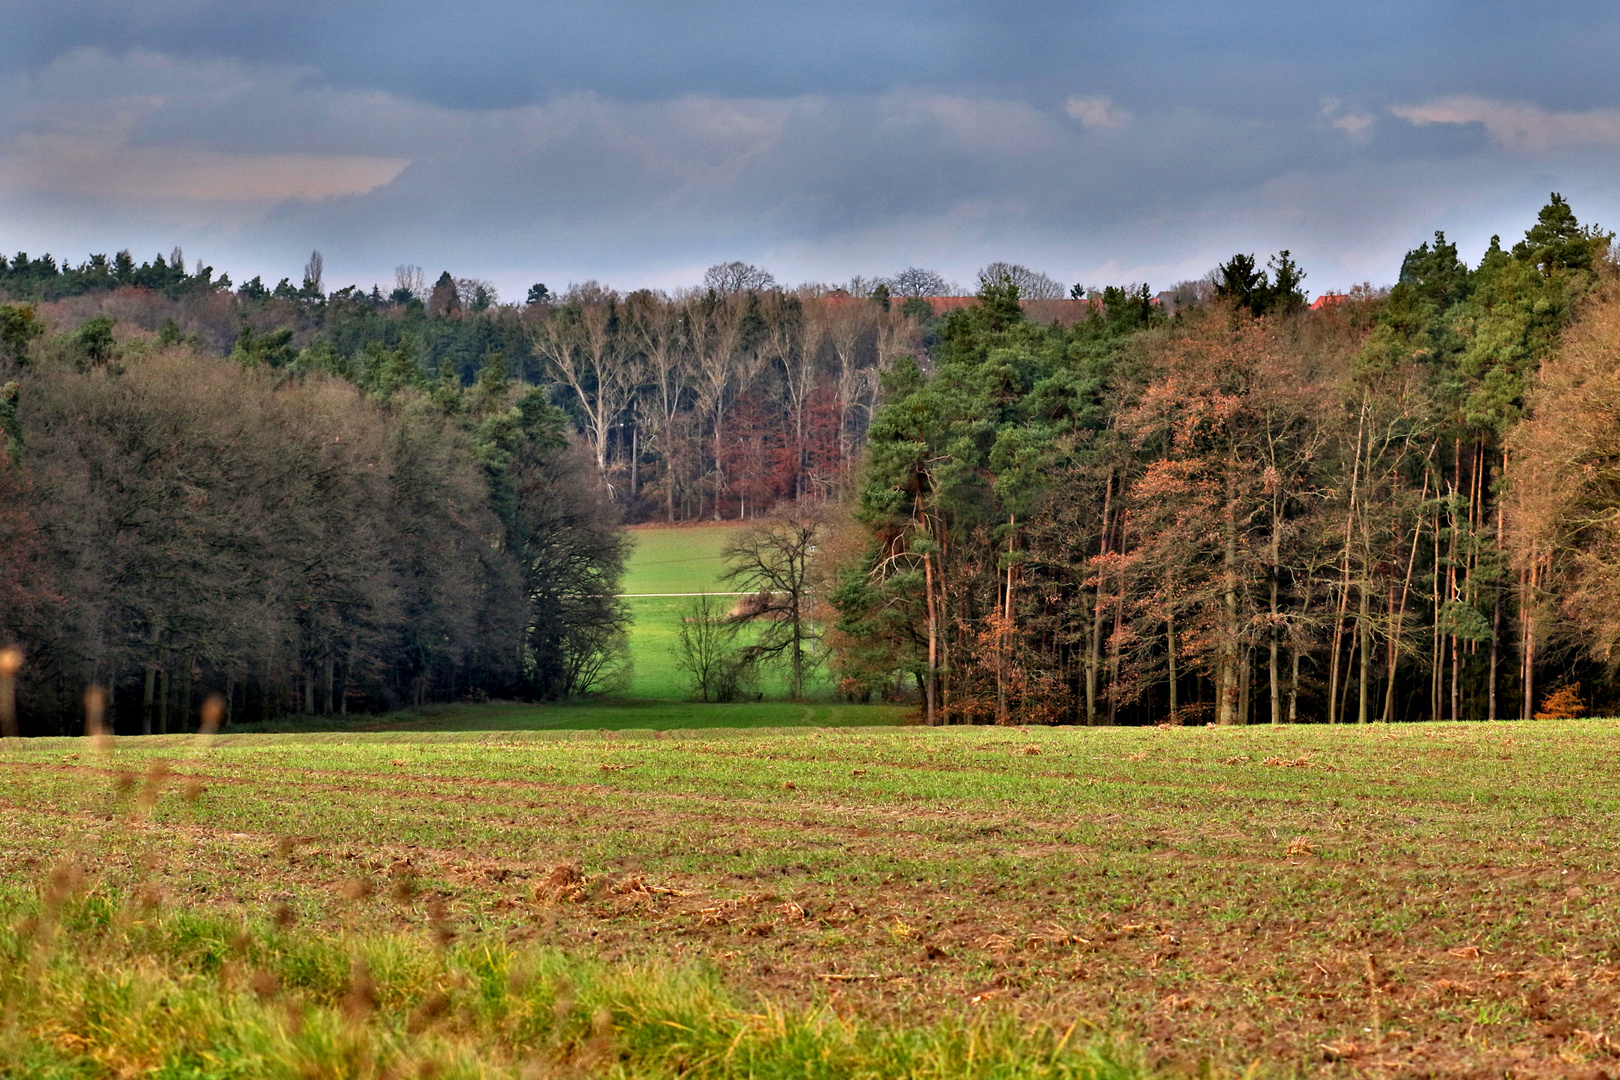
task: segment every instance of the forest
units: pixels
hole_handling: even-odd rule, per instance
[[[743,262],[712,267],[701,286],[670,294],[586,282],[504,303],[490,282],[400,267],[393,287],[326,289],[318,252],[297,284],[234,283],[176,252],[138,265],[127,252],[70,265],[20,254],[0,266],[0,632],[29,658],[18,691],[29,731],[69,731],[87,684],[110,688],[120,730],[163,731],[203,693],[222,693],[235,718],[358,711],[488,696],[560,697],[612,690],[622,661],[624,521],[760,520],[805,528],[810,634],[794,630],[848,698],[915,701],[926,723],[1285,723],[1565,717],[1615,707],[1620,621],[1620,423],[1616,419],[1620,294],[1607,234],[1554,195],[1518,242],[1491,244],[1474,267],[1441,232],[1406,255],[1395,285],[1308,298],[1293,258],[1236,255],[1205,278],[1154,295],[1146,285],[1066,288],[1023,266],[992,264],[970,299],[928,270],[793,289]]]

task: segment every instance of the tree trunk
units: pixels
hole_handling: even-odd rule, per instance
[[[1279,679],[1280,640],[1279,625],[1278,577],[1276,561],[1276,540],[1274,539],[1274,555],[1272,579],[1270,585],[1270,623],[1268,629],[1268,687],[1270,702],[1270,722],[1275,725],[1282,723],[1281,702],[1281,689]]]
[[[1303,651],[1296,642],[1290,650],[1291,656],[1291,672],[1289,686],[1288,720],[1290,724],[1296,722],[1298,715],[1299,679]],[[1306,573],[1300,607],[1301,620],[1308,619],[1313,597],[1312,582],[1312,575]]]
[[[159,681],[157,711],[157,734],[167,734],[169,729],[168,721],[169,717],[170,677],[169,664],[164,662],[159,671]]]
[[[1103,572],[1099,565],[1093,592],[1092,628],[1086,660],[1086,721],[1088,725],[1096,724],[1096,705],[1100,659],[1102,622],[1104,617],[1102,580]],[[1110,472],[1105,487],[1105,498],[1099,544],[1099,557],[1108,554],[1111,506],[1112,476]]]
[[[1288,721],[1291,724],[1296,722],[1297,716],[1299,673],[1301,658],[1301,652],[1298,648],[1291,650],[1291,672],[1289,690]]]
[[[1527,721],[1536,715],[1536,586],[1539,580],[1536,552],[1532,549],[1528,572],[1524,577],[1526,584],[1524,591],[1524,636],[1522,649],[1524,656],[1524,717]]]
[[[1450,489],[1451,495],[1449,512],[1451,532],[1447,555],[1447,602],[1457,604],[1460,598],[1460,585],[1458,573],[1458,549],[1460,528],[1455,511],[1459,490],[1461,458],[1459,438],[1454,449],[1454,476]],[[1458,679],[1459,665],[1459,639],[1452,633],[1449,643],[1451,659],[1450,716],[1454,722],[1460,719]]]
[[[1403,637],[1404,612],[1409,596],[1417,552],[1421,539],[1422,519],[1420,515],[1415,520],[1408,562],[1402,582],[1399,604],[1394,606],[1389,631],[1389,665],[1384,716],[1385,722],[1393,722],[1395,684],[1398,668],[1400,643]],[[1426,499],[1429,479],[1426,466],[1424,484],[1418,506]],[[1432,445],[1426,461],[1432,459],[1437,443]],[[1398,535],[1400,519],[1397,514],[1394,531]]]
[[[1488,681],[1488,720],[1494,722],[1498,717],[1497,695],[1499,655],[1499,641],[1501,633],[1501,591],[1499,586],[1494,589],[1496,594],[1492,620],[1492,637],[1490,645]]]
[[[791,696],[795,702],[803,697],[803,660],[802,643],[804,638],[799,603],[799,597],[796,593],[790,597],[790,617],[792,625],[791,682]]]
[[[1453,632],[1452,640],[1452,721],[1460,721],[1463,717],[1463,700],[1458,689],[1458,676],[1463,668],[1463,651],[1460,647],[1460,642]]]
[[[1497,693],[1499,678],[1499,644],[1501,637],[1502,615],[1504,592],[1499,575],[1494,588],[1493,629],[1490,652],[1489,669],[1489,720],[1494,721],[1498,718]],[[1504,519],[1502,506],[1499,499],[1496,506],[1497,526],[1497,541],[1498,553],[1504,549]],[[1503,450],[1502,468],[1504,476],[1508,465],[1508,452]]]
[[[946,564],[947,548],[943,525],[935,536],[938,548],[937,630],[940,644],[939,657],[940,700],[941,718],[947,724],[951,723],[952,711],[951,649],[950,632],[951,622],[948,605],[948,581]]]
[[[1345,660],[1346,674],[1337,704],[1338,716],[1343,717],[1346,713],[1346,706],[1350,689],[1350,680],[1348,676],[1348,669],[1356,658],[1356,650],[1359,643],[1359,635],[1353,631],[1349,636],[1349,651]]]
[[[1114,628],[1110,640],[1109,684],[1109,726],[1117,725],[1118,697],[1118,684],[1120,665],[1120,651],[1125,595],[1127,586],[1122,566],[1116,574],[1116,587]],[[1126,530],[1129,522],[1128,513],[1121,511],[1119,525],[1119,549],[1122,554],[1126,549]]]
[[[999,725],[1009,723],[1006,683],[1008,654],[1011,646],[1013,606],[1013,568],[1012,557],[1014,549],[1013,532],[1016,525],[1015,515],[1009,515],[1008,560],[1006,572],[1002,618],[997,634],[996,681],[997,688],[996,721]]]
[[[1251,649],[1241,649],[1240,654],[1241,659],[1239,685],[1238,725],[1249,725],[1252,712],[1252,699],[1253,657]]]
[[[261,696],[261,721],[267,721],[271,719],[272,694],[271,663],[267,658],[262,665],[262,677],[260,682]]]
[[[1396,609],[1394,581],[1390,581],[1388,598],[1389,634],[1387,646],[1387,664],[1385,697],[1381,720],[1386,723],[1392,722],[1398,659],[1397,645],[1399,637],[1401,619]]]
[[[1327,696],[1329,724],[1335,724],[1340,720],[1341,699],[1338,693],[1344,618],[1348,609],[1348,596],[1350,584],[1350,550],[1358,498],[1361,457],[1367,414],[1367,405],[1364,397],[1359,420],[1352,474],[1350,494],[1342,552],[1340,584],[1337,611],[1330,640],[1332,648]]]
[[[154,733],[154,711],[157,677],[160,666],[159,645],[161,637],[161,628],[155,621],[151,631],[149,652],[145,668],[142,705],[142,735],[150,735]]]
[[[1176,723],[1179,716],[1178,693],[1178,664],[1174,618],[1172,613],[1166,617],[1166,631],[1169,687],[1169,722]]]
[[[925,603],[927,622],[928,648],[927,675],[925,686],[926,720],[927,726],[937,726],[938,722],[936,707],[936,690],[938,659],[938,622],[936,608],[934,578],[931,553],[924,553],[925,581]]]
[[[1217,686],[1217,723],[1224,726],[1240,723],[1237,713],[1240,695],[1238,663],[1237,535],[1234,480],[1229,462],[1226,484],[1226,501],[1223,516],[1223,550],[1222,554],[1223,624],[1220,629],[1219,682]]]
[[[1432,600],[1435,618],[1431,656],[1431,719],[1438,721],[1443,718],[1441,695],[1443,676],[1443,640],[1440,617],[1441,605],[1440,583],[1441,579],[1440,562],[1440,517],[1438,507],[1434,514],[1433,533],[1434,538],[1433,551],[1434,567]]]
[[[1357,632],[1359,636],[1360,654],[1358,696],[1358,723],[1363,725],[1369,722],[1369,688],[1372,651],[1370,613],[1368,591],[1369,582],[1363,581],[1358,588],[1360,596]]]
[[[723,437],[722,432],[723,406],[717,402],[714,419],[714,473],[715,477],[714,490],[713,520],[721,521],[720,501],[724,483],[723,461]]]

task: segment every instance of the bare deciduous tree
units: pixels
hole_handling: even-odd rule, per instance
[[[571,288],[567,304],[535,327],[532,339],[537,352],[546,358],[555,376],[572,392],[585,419],[585,433],[600,474],[607,474],[610,431],[631,401],[638,380],[637,353],[621,346],[617,293],[592,281]]]
[[[753,291],[761,292],[775,288],[777,284],[774,276],[762,268],[738,261],[713,265],[704,273],[703,288],[722,294],[728,294]]]
[[[1064,288],[1047,275],[1019,264],[998,261],[990,264],[979,271],[978,279],[981,286],[1001,282],[1008,282],[1017,286],[1021,299],[1059,299],[1065,296]]]
[[[694,693],[704,702],[725,702],[735,700],[742,684],[749,675],[734,645],[738,625],[730,619],[723,599],[704,592],[690,601],[684,609],[677,639],[676,666],[691,680]]]
[[[890,283],[891,291],[894,296],[901,298],[945,296],[949,294],[949,285],[941,275],[934,271],[916,267],[909,267],[894,275]]]
[[[813,504],[797,504],[736,535],[721,552],[729,567],[722,579],[751,594],[740,603],[733,621],[761,624],[756,640],[742,647],[742,655],[753,665],[784,658],[789,667],[791,696],[796,699],[802,697],[810,647],[820,636],[811,620],[811,565],[821,540],[825,519],[822,510]]]
[[[837,388],[840,411],[839,439],[841,457],[846,461],[852,458],[857,435],[851,416],[861,407],[861,398],[866,386],[861,361],[870,336],[874,333],[879,313],[876,307],[868,303],[851,303],[847,301],[831,308],[826,315],[828,338],[837,361]]]

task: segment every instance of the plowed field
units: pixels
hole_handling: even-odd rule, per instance
[[[0,880],[15,899],[33,892],[54,866],[81,865],[91,890],[151,893],[164,908],[265,916],[332,936],[351,928],[552,946],[612,963],[649,960],[710,963],[738,994],[906,1026],[948,1013],[998,1012],[1124,1037],[1157,1069],[1259,1075],[1594,1076],[1620,1073],[1620,820],[1620,723],[1597,721],[1362,728],[1030,730],[1012,728],[576,733],[400,733],[123,740],[105,754],[78,740],[39,740],[0,748]],[[151,813],[130,821],[116,807],[149,789]]]

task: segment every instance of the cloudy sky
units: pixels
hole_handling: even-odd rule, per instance
[[[1592,2],[1354,2],[1334,5],[1252,2],[788,2],[456,0],[75,0],[0,6],[0,247],[72,256],[127,247],[143,258],[176,245],[235,276],[297,277],[312,247],[324,252],[327,284],[390,282],[399,263],[492,279],[510,299],[532,283],[601,279],[621,287],[694,284],[706,265],[735,258],[761,264],[788,282],[880,275],[918,264],[964,282],[994,258],[1026,263],[1066,283],[1150,282],[1156,289],[1203,273],[1234,251],[1294,250],[1314,292],[1394,279],[1402,253],[1440,228],[1476,257],[1493,233],[1520,236],[1552,189],[1565,193],[1583,220],[1620,224],[1620,5]]]

